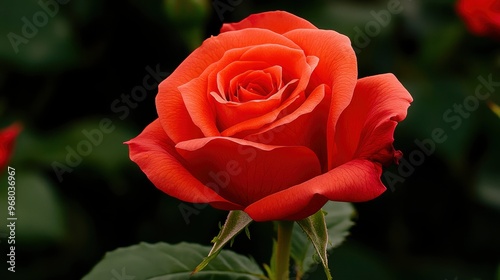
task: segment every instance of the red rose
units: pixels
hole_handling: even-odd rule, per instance
[[[10,158],[14,148],[15,140],[21,129],[20,123],[14,123],[8,127],[1,130],[0,133],[0,173],[6,167]]]
[[[484,36],[488,35],[493,36],[500,36],[500,0],[459,0],[456,5],[457,12],[464,20],[469,30],[473,33],[480,36]]]
[[[223,25],[220,35],[208,39],[181,63],[179,67],[160,84],[156,102],[159,118],[146,127],[140,135],[128,142],[131,158],[160,190],[181,200],[194,203],[208,203],[216,208],[226,210],[243,210],[257,221],[282,220],[298,220],[314,214],[329,200],[358,202],[372,199],[384,192],[385,188],[380,179],[382,166],[398,160],[402,153],[393,149],[393,132],[398,122],[404,119],[412,97],[392,74],[386,74],[357,79],[357,64],[355,54],[347,37],[334,31],[318,29],[306,20],[285,12],[277,11],[252,15],[238,23]]]

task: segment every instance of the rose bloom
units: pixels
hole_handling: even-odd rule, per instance
[[[207,203],[216,208],[226,210],[243,210],[254,220],[259,221],[303,219],[317,212],[328,200],[358,202],[374,199],[386,190],[380,179],[383,166],[397,161],[403,155],[393,148],[393,134],[397,123],[404,119],[412,97],[393,74],[384,74],[358,79],[356,57],[348,38],[334,31],[318,29],[308,21],[286,12],[278,11],[254,14],[237,23],[223,25],[220,35],[209,38],[182,62],[174,72],[160,84],[156,102],[158,118],[146,127],[140,135],[128,142],[131,157],[158,189],[185,202]]]
[[[6,167],[14,149],[15,142],[16,138],[21,130],[21,124],[15,123],[7,127],[0,130],[0,172],[4,172],[4,168]]]
[[[500,37],[500,0],[459,0],[456,5],[457,12],[463,19],[468,29],[473,33],[479,36],[489,36]]]

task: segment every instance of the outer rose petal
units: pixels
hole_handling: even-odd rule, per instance
[[[251,15],[241,21],[237,23],[224,23],[220,31],[221,33],[230,31],[239,30],[247,28],[261,28],[266,29],[282,34],[295,29],[317,29],[314,25],[302,18],[296,16],[287,12],[281,11],[275,11],[271,12],[265,12]]]
[[[319,57],[319,62],[312,77],[310,86],[316,86],[314,81],[327,84],[332,90],[332,96],[327,126],[328,159],[333,157],[333,150],[334,136],[337,130],[336,126],[338,118],[344,109],[348,106],[351,101],[353,91],[357,81],[357,64],[355,54],[350,42],[349,38],[334,31],[324,30],[310,30],[303,29],[299,30],[293,30],[283,35],[289,38],[302,48],[307,55],[313,55]],[[328,170],[332,168],[332,163],[329,162]]]
[[[190,54],[177,68],[170,76],[160,83],[158,95],[156,97],[156,106],[160,121],[170,139],[176,143],[180,141],[201,137],[203,137],[203,133],[200,130],[193,122],[186,108],[178,87],[198,77],[212,64],[220,60],[226,51],[244,47],[266,44],[276,44],[298,49],[300,48],[287,38],[268,30],[260,29],[244,29],[246,30],[224,33],[210,38],[204,41],[202,45]]]
[[[311,179],[303,183],[266,197],[248,206],[244,210],[250,217],[256,221],[287,220],[299,220],[307,217],[318,211],[328,200],[356,202],[366,201],[375,198],[385,191],[385,187],[382,183],[380,179],[382,169],[380,164],[372,162],[368,160],[357,159],[346,163],[326,173]]]
[[[342,164],[354,158],[362,158],[374,160],[384,164],[392,162],[394,157],[393,138],[394,130],[398,122],[403,120],[406,116],[408,108],[413,98],[393,74],[384,74],[364,78],[359,80],[356,86],[351,104],[344,110],[338,121],[337,128],[338,133],[335,136],[335,144],[331,160],[334,167]]]
[[[315,153],[306,147],[298,146],[274,146],[260,144],[240,139],[225,137],[209,137],[177,143],[176,147],[179,152],[193,168],[195,176],[213,188],[223,197],[232,202],[242,205],[248,205],[262,198],[315,177],[321,173],[320,165]]]
[[[241,209],[242,207],[223,198],[209,188],[205,186],[192,175],[181,162],[181,158],[177,153],[170,138],[165,133],[158,119],[145,128],[143,132],[135,138],[127,142],[129,146],[131,160],[136,162],[149,179],[156,187],[169,195],[184,201],[195,203],[210,203],[213,207],[225,210],[232,210]]]

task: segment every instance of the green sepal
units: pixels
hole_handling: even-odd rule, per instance
[[[327,250],[328,246],[328,232],[326,223],[325,218],[325,213],[321,210],[316,213],[312,215],[305,219],[297,221],[297,224],[300,226],[311,242],[318,256],[323,267],[328,280],[332,280],[332,277],[328,267],[328,254]]]
[[[328,243],[327,248],[328,252],[341,244],[349,234],[349,230],[355,223],[351,220],[357,215],[353,205],[347,202],[336,202],[330,201],[325,204],[321,211],[324,213],[324,217],[328,233]],[[315,248],[309,238],[304,231],[299,229],[298,222],[293,232],[291,254],[291,256],[295,263],[295,269],[298,280],[318,263],[323,263]]]
[[[198,272],[208,265],[208,263],[216,257],[225,245],[229,242],[231,242],[231,246],[236,235],[237,235],[249,225],[253,220],[243,211],[236,210],[234,211],[230,211],[226,220],[219,233],[212,241],[214,244],[207,257],[205,257],[201,263],[194,269],[193,274]],[[247,236],[249,236],[248,230],[246,230]]]

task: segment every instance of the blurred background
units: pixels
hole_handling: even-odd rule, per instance
[[[332,252],[330,259],[334,279],[432,279],[483,280],[496,279],[500,262],[500,176],[498,160],[500,156],[500,111],[495,104],[500,104],[500,40],[471,34],[456,12],[454,0],[313,1],[294,3],[283,1],[168,0],[144,1],[133,0],[117,2],[92,0],[28,1],[0,0],[0,128],[19,121],[24,126],[9,165],[17,170],[16,274],[8,272],[6,262],[0,265],[0,279],[81,279],[108,251],[142,242],[194,242],[207,245],[218,232],[218,223],[223,222],[227,213],[207,207],[192,215],[186,223],[178,208],[180,202],[158,191],[128,157],[128,149],[123,143],[140,133],[144,127],[157,117],[154,101],[157,84],[177,67],[182,60],[208,36],[217,35],[223,22],[237,22],[252,13],[270,10],[285,10],[307,19],[320,28],[332,29],[349,36],[357,53],[359,77],[388,72],[394,73],[415,98],[406,118],[396,129],[395,146],[406,154],[401,165],[387,168],[382,178],[389,188],[381,197],[367,203],[356,203],[357,214],[356,223],[345,243]],[[272,224],[251,225],[252,240],[238,237],[232,249],[243,254],[251,254],[260,264],[270,259]],[[0,221],[7,221],[6,190],[0,192]],[[7,252],[7,228],[2,226],[0,249],[3,261]],[[323,279],[323,271],[317,270],[308,279]],[[384,18],[391,4],[398,9]],[[1,185],[6,186],[6,174],[2,170]],[[475,89],[482,84],[481,99]]]

